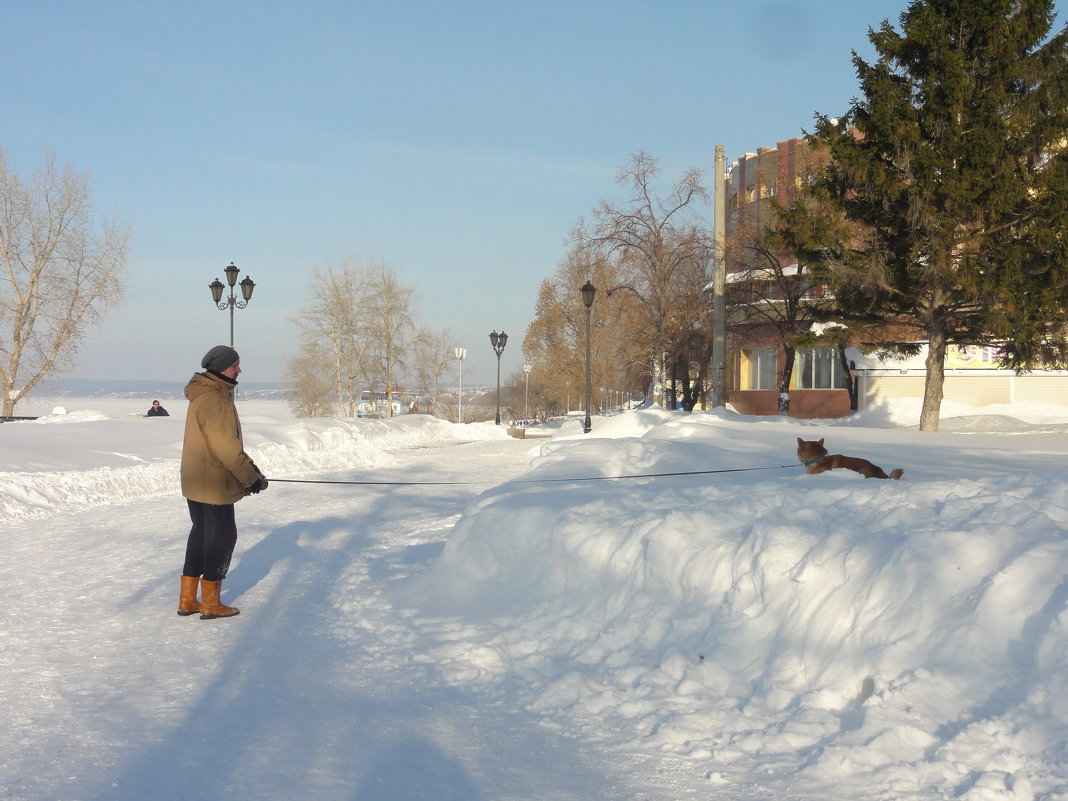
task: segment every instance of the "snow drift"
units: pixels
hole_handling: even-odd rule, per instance
[[[940,434],[939,447],[957,453],[936,470],[911,464],[931,437],[901,430],[873,449],[872,433],[846,426],[820,427],[838,449],[907,467],[904,482],[869,480],[843,470],[812,477],[794,468],[750,469],[789,453],[793,431],[807,435],[803,424],[712,415],[679,416],[648,411],[603,427],[601,439],[557,441],[544,446],[528,478],[750,468],[695,477],[505,485],[485,494],[459,522],[436,565],[393,595],[398,603],[479,623],[466,652],[451,639],[430,657],[455,681],[511,675],[522,679],[524,703],[549,716],[565,715],[588,736],[697,761],[721,784],[751,783],[755,765],[780,778],[781,789],[818,797],[921,798],[936,794],[974,799],[1051,797],[1064,792],[1068,708],[1064,675],[1068,590],[1068,470],[1036,456],[1042,471],[1012,471],[975,478],[965,454],[982,443]],[[1058,451],[1066,443],[1062,426],[1048,447]]]

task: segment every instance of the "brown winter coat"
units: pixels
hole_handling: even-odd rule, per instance
[[[233,396],[234,385],[215,373],[195,373],[184,390],[189,403],[186,420],[181,465],[181,482],[183,495],[190,500],[216,505],[234,504],[246,495],[246,488],[255,483],[260,474],[243,448],[242,432]]]

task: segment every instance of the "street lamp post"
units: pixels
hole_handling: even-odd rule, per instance
[[[496,408],[495,424],[499,426],[501,421],[500,414],[500,363],[501,355],[506,345],[508,337],[503,331],[499,334],[494,330],[490,335],[491,344],[497,358]]]
[[[248,275],[238,284],[237,280],[240,270],[232,262],[224,269],[229,287],[229,296],[223,300],[224,285],[217,277],[209,286],[214,302],[220,310],[230,309],[230,346],[234,347],[234,308],[245,309],[252,296],[256,285]],[[242,300],[237,299],[234,292],[235,285],[240,285]]]
[[[532,367],[529,363],[524,363],[522,367],[525,374],[525,388],[524,411],[524,418],[529,421],[529,406],[528,402],[529,398],[529,377]]]
[[[586,363],[585,406],[584,433],[588,433],[592,428],[592,424],[590,412],[591,396],[591,311],[596,289],[589,280],[581,289],[582,298],[586,309]]]
[[[462,423],[462,362],[466,356],[467,350],[461,347],[456,347],[454,351],[455,357],[458,362],[459,375],[458,392],[458,423]]]

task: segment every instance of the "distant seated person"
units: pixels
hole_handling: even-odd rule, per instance
[[[169,416],[168,411],[160,404],[159,400],[154,400],[150,409],[147,411],[146,416],[150,417],[155,416]]]

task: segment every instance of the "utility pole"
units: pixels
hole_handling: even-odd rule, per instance
[[[724,146],[718,144],[715,148],[715,162],[713,178],[714,194],[713,284],[712,312],[713,316],[712,381],[712,408],[725,406],[726,402],[725,379],[726,365],[726,309],[725,294],[726,272],[725,250],[727,177],[725,173]]]

